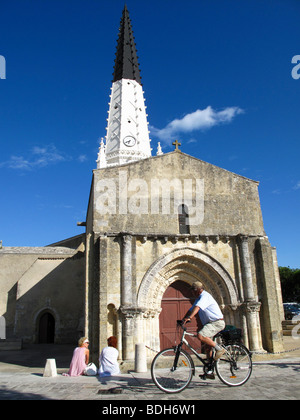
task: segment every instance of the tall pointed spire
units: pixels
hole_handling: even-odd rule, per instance
[[[114,76],[111,91],[107,123],[106,144],[101,143],[97,163],[97,168],[101,169],[106,167],[124,164],[151,157],[151,151],[146,110],[140,74],[132,28],[127,7],[125,6],[123,11],[119,33],[114,71]]]
[[[130,19],[128,10],[125,4],[123,12],[119,31],[119,35],[116,55],[114,71],[114,77],[113,82],[123,79],[128,79],[135,80],[141,85],[141,79],[136,48]]]

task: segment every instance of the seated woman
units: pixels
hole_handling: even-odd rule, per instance
[[[117,362],[119,352],[118,351],[116,347],[117,347],[117,341],[116,337],[113,336],[108,338],[107,343],[108,341],[108,346],[104,348],[103,349],[100,356],[99,361],[100,365],[98,373],[99,373],[100,377],[111,376],[118,375],[120,372],[118,361]]]
[[[88,348],[89,344],[87,337],[83,337],[79,339],[78,343],[78,347],[75,348],[68,373],[62,375],[66,376],[78,376],[83,375],[89,361],[89,352]]]

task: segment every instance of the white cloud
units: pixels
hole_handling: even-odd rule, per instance
[[[244,111],[238,107],[228,107],[220,111],[216,111],[210,105],[205,109],[201,110],[199,109],[194,112],[186,115],[180,119],[175,119],[169,123],[166,127],[162,129],[158,129],[150,125],[151,136],[152,135],[158,138],[162,141],[168,141],[172,140],[180,133],[190,133],[196,131],[208,129],[212,127],[223,123],[227,123],[231,122],[236,115],[240,114]]]
[[[55,164],[64,161],[68,159],[62,152],[58,151],[56,147],[52,144],[42,147],[36,146],[31,150],[28,157],[12,155],[9,160],[4,162],[0,163],[0,167],[7,167],[11,169],[20,170],[30,170],[47,166],[51,164]]]
[[[86,162],[88,158],[87,157],[85,154],[82,154],[78,156],[78,161],[81,163],[85,162],[85,160]]]
[[[300,182],[299,180],[293,188],[295,190],[296,190],[300,189]]]
[[[30,169],[30,162],[27,160],[22,156],[11,156],[10,160],[1,164],[1,166],[6,166],[13,169],[26,169],[24,170]]]
[[[61,162],[66,160],[66,156],[65,156],[60,152],[57,150],[55,146],[53,144],[43,147],[34,147],[32,151],[33,156],[34,154],[34,159],[32,163],[35,166],[41,167],[42,166],[47,166],[50,164]]]

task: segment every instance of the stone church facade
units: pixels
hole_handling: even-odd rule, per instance
[[[156,157],[152,156],[142,89],[130,19],[125,5],[120,28],[106,138],[100,144],[97,167],[94,171],[85,225],[87,233],[44,248],[0,248],[0,314],[6,318],[7,338],[20,338],[29,342],[53,341],[57,343],[75,342],[80,335],[87,335],[90,339],[93,358],[97,359],[109,336],[116,335],[121,359],[128,362],[134,360],[135,344],[146,343],[149,358],[174,337],[176,320],[191,303],[188,287],[199,279],[218,302],[223,312],[226,323],[242,328],[244,342],[252,351],[279,351],[283,349],[281,323],[283,316],[280,282],[275,249],[271,246],[264,230],[258,191],[258,183],[190,156],[176,148],[173,152],[163,154],[159,145]]]
[[[281,322],[282,318],[281,292],[276,259],[276,250],[272,248],[264,231],[258,192],[258,183],[189,156],[179,151],[174,152],[112,168],[95,170],[87,222],[87,239],[86,254],[88,271],[87,308],[86,318],[89,335],[103,347],[107,336],[114,334],[118,336],[124,360],[133,359],[135,343],[143,342],[151,349],[158,350],[160,346],[160,329],[165,327],[159,323],[162,298],[169,286],[180,280],[189,285],[199,279],[221,306],[227,324],[235,325],[243,329],[245,342],[253,351],[260,351],[264,348],[270,351],[282,350]],[[188,180],[191,187],[190,206],[186,205],[187,212],[191,217],[193,203],[197,203],[202,215],[194,216],[196,224],[188,224],[188,233],[180,233],[181,228],[179,211],[184,188]],[[104,184],[109,186],[112,179],[115,183],[114,214],[102,208],[99,214],[99,202],[105,200]],[[162,207],[166,195],[170,205],[168,214],[151,214],[151,201],[159,202]],[[118,211],[123,204],[124,186],[119,184],[126,184],[126,199],[132,206],[125,216]],[[170,313],[171,322],[176,323],[176,314]],[[111,211],[113,206],[107,202],[107,208]]]

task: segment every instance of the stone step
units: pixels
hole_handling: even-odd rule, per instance
[[[286,320],[282,321],[282,326],[289,325],[295,325],[300,323],[300,319],[296,320]]]
[[[292,330],[296,325],[299,325],[297,324],[291,324],[287,325],[283,325],[282,327],[284,331]]]
[[[283,336],[292,336],[292,332],[295,327],[296,326],[300,324],[300,320],[285,320],[281,322],[283,323],[282,324]]]

